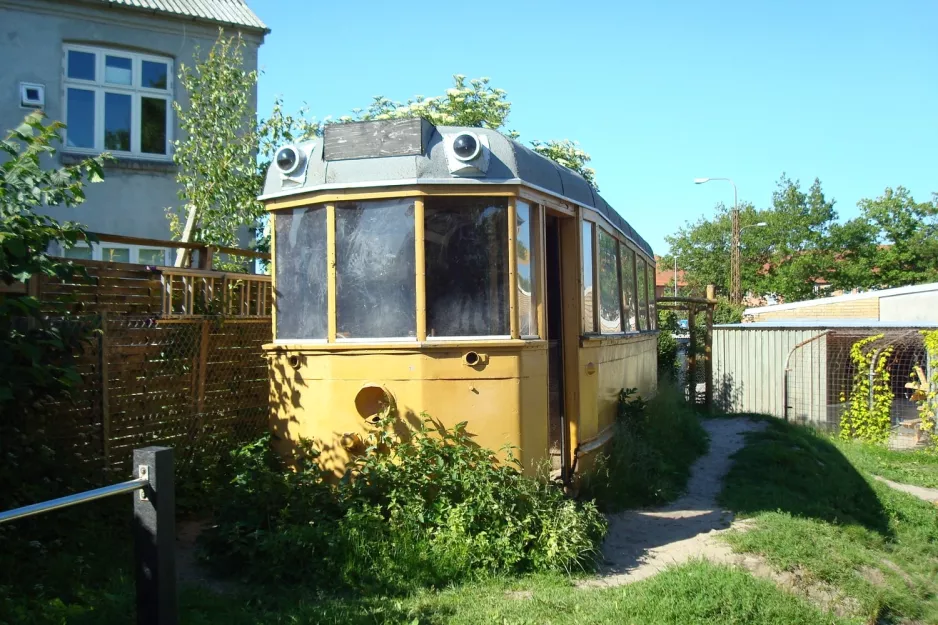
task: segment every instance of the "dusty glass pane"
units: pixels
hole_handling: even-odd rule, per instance
[[[68,147],[94,148],[95,92],[87,90],[71,88],[67,90],[67,125],[66,132]]]
[[[648,322],[648,312],[647,305],[648,301],[647,292],[646,265],[645,261],[639,257],[637,264],[638,306],[638,311],[639,329],[643,331],[649,329]]]
[[[600,228],[599,233],[599,284],[601,333],[606,334],[622,333],[621,312],[621,304],[619,288],[619,275],[618,244],[617,240]]]
[[[527,203],[518,201],[516,207],[517,226],[516,230],[519,324],[519,332],[522,337],[533,337],[538,335],[537,328],[536,306],[537,302],[535,276],[536,257],[534,248],[532,244],[532,209]]]
[[[635,253],[624,244],[620,243],[620,268],[622,275],[622,279],[625,302],[627,325],[624,331],[637,331],[636,318],[637,309],[636,292],[635,269]]]
[[[145,88],[160,89],[167,89],[168,83],[168,68],[166,63],[149,61],[142,61],[141,78],[141,86]]]
[[[657,328],[658,319],[656,305],[657,288],[656,283],[656,266],[651,263],[647,263],[647,275],[648,302],[649,316],[649,329],[653,330]]]
[[[415,287],[414,203],[411,199],[340,203],[336,208],[337,338],[391,338],[416,336]]]
[[[325,339],[327,335],[327,254],[326,211],[325,206],[279,211],[274,216],[277,326],[276,332],[278,340],[291,339]]]
[[[67,72],[68,78],[95,81],[95,53],[71,50],[68,53],[68,67]]]
[[[128,85],[132,85],[132,60],[128,58],[106,55],[105,60],[105,82],[113,84]]]
[[[131,96],[125,94],[105,93],[105,150],[130,151],[131,147]]]
[[[502,198],[436,198],[427,198],[425,205],[425,235],[427,326],[429,336],[503,336],[509,334],[508,239],[507,199]]]
[[[138,252],[138,263],[149,265],[165,265],[165,252],[163,249],[155,248],[141,248]]]
[[[141,151],[146,153],[159,154],[166,154],[167,103],[166,99],[141,97]]]
[[[120,248],[102,247],[102,260],[110,262],[117,262],[130,263],[130,252],[129,248]]]
[[[591,333],[595,332],[593,311],[594,307],[593,268],[593,241],[592,234],[593,224],[584,221],[582,233],[583,267],[583,319],[584,333]]]

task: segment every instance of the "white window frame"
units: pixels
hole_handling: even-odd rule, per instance
[[[174,248],[130,244],[101,242],[101,243],[91,244],[92,256],[91,260],[100,261],[104,260],[103,248],[125,249],[129,250],[129,264],[144,264],[139,261],[139,254],[141,250],[149,250],[162,249],[164,254],[163,263],[157,266],[168,266],[167,262]],[[86,248],[90,246],[87,242],[78,242],[72,247],[77,248]],[[62,257],[65,255],[64,245],[60,250]]]
[[[174,63],[172,58],[127,51],[119,48],[67,44],[63,46],[62,69],[62,87],[63,119],[68,120],[68,88],[75,88],[94,92],[94,148],[69,147],[66,127],[63,151],[80,154],[97,154],[106,151],[118,156],[139,159],[172,161],[174,81]],[[129,151],[105,150],[105,96],[107,92],[131,96],[131,143]],[[166,100],[166,137],[165,154],[157,154],[141,151],[141,101],[143,97]],[[68,56],[70,51],[90,53],[95,55],[95,81],[72,78],[68,77]],[[107,55],[131,59],[132,85],[105,83],[105,68]],[[167,88],[163,90],[141,87],[143,61],[167,64]]]

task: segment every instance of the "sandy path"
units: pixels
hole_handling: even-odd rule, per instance
[[[717,538],[717,534],[726,531],[732,523],[733,514],[718,507],[716,499],[722,487],[722,482],[732,463],[730,457],[745,444],[744,433],[763,429],[765,424],[744,418],[707,420],[703,424],[711,438],[709,452],[697,460],[693,466],[686,494],[672,503],[655,509],[628,511],[610,517],[608,533],[603,548],[604,563],[599,577],[583,582],[584,586],[615,586],[635,582],[652,576],[669,566],[683,563],[691,559],[704,558],[716,562],[732,563],[739,559],[724,542]],[[734,529],[740,528],[741,523],[736,523]]]
[[[938,489],[906,484],[895,482],[879,476],[873,475],[874,479],[886,484],[892,488],[912,495],[927,502],[934,503],[938,503]]]

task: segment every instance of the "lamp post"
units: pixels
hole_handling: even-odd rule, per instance
[[[738,203],[738,194],[736,186],[732,179],[720,177],[721,178],[695,178],[694,184],[703,184],[712,181],[727,181],[733,186],[734,192],[734,206],[732,214],[732,234],[731,257],[731,301],[735,304],[739,304],[741,300],[740,269],[740,229]]]

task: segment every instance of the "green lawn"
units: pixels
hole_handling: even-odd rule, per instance
[[[867,473],[871,473],[897,482],[938,489],[938,453],[921,450],[911,451],[894,451],[876,446],[853,441],[836,441],[838,447],[854,466]]]
[[[428,590],[403,598],[325,598],[286,589],[258,589],[250,595],[221,595],[198,589],[187,589],[182,595],[181,623],[185,625],[323,624],[378,625],[384,624],[427,625],[448,624],[457,625],[496,624],[500,625],[616,623],[693,625],[738,624],[773,624],[782,625],[846,623],[767,583],[737,569],[696,562],[669,571],[651,579],[625,587],[605,589],[577,589],[566,576],[546,576],[473,584],[437,591]],[[122,625],[129,622],[130,598],[124,593],[88,612],[61,621],[75,624]]]
[[[755,529],[728,537],[735,550],[763,555],[776,569],[800,572],[806,580],[828,583],[859,603],[860,617],[871,622],[898,622],[906,618],[929,623],[938,621],[938,508],[872,480],[871,471],[879,473],[887,461],[893,466],[891,477],[913,475],[923,463],[918,455],[904,456],[853,443],[841,444],[811,431],[779,421],[770,421],[766,432],[750,434],[747,446],[739,452],[723,489],[722,503],[742,516],[755,518]]]

